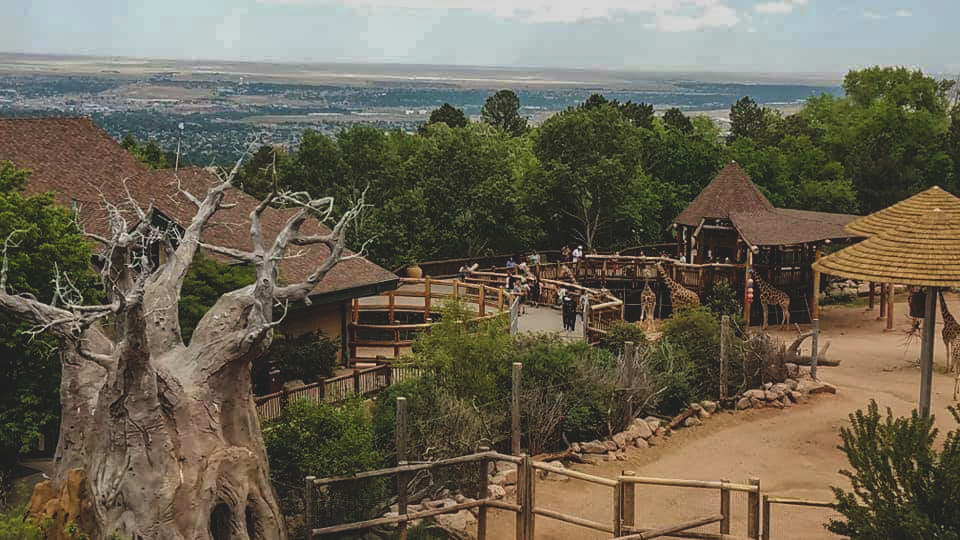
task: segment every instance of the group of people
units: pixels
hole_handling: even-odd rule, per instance
[[[585,292],[577,296],[564,289],[559,289],[557,292],[559,301],[561,306],[563,327],[565,331],[576,332],[576,323],[578,315],[582,323],[586,324],[585,318],[589,305],[589,297]]]
[[[576,264],[578,262],[584,257],[584,253],[582,245],[578,245],[577,247],[572,250],[565,244],[561,250],[561,258],[563,262]]]

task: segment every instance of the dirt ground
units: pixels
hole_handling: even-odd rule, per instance
[[[649,449],[629,451],[626,461],[573,466],[577,470],[612,478],[626,469],[642,476],[744,482],[750,477],[760,477],[763,494],[830,501],[832,496],[829,486],[849,486],[838,471],[848,465],[839,448],[839,428],[848,424],[848,415],[874,398],[882,408],[890,407],[898,416],[908,414],[916,405],[919,388],[919,338],[908,339],[905,333],[910,324],[905,302],[895,306],[895,331],[885,332],[876,310],[838,306],[824,307],[821,317],[821,343],[831,342],[827,357],[841,361],[840,367],[820,367],[820,378],[838,387],[838,394],[814,396],[810,402],[787,409],[762,409],[736,413],[722,412],[698,427],[681,430]],[[719,493],[714,490],[642,486],[637,488],[637,525],[653,528],[719,512]],[[606,523],[612,521],[613,489],[576,480],[561,481],[537,479],[535,505]],[[772,539],[813,539],[834,537],[822,527],[829,511],[815,508],[776,507],[771,522]],[[937,323],[932,407],[942,433],[956,425],[946,407],[952,403],[954,378],[943,371],[945,352],[940,336],[941,323]],[[602,533],[538,516],[535,535],[540,539],[605,538]],[[490,528],[496,538],[514,538],[514,521],[512,513],[497,511]],[[745,534],[746,495],[734,495],[732,504],[734,515],[732,534]],[[960,297],[947,295],[952,312],[960,315]],[[791,341],[797,332],[774,330],[774,334]],[[716,524],[702,530],[716,532]]]

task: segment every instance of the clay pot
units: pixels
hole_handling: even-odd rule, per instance
[[[417,264],[413,264],[406,268],[406,276],[410,278],[418,279],[423,277],[423,272],[421,268]]]

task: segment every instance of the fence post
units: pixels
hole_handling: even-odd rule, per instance
[[[618,479],[615,488],[614,486],[613,509],[613,534],[614,538],[622,536],[622,522],[621,518],[624,493],[624,480]]]
[[[723,315],[721,321],[720,350],[720,376],[719,387],[720,395],[719,397],[721,401],[725,399],[727,395],[727,345],[730,333],[730,319],[728,315]]]
[[[721,480],[720,497],[720,510],[723,517],[720,523],[720,534],[729,534],[731,521],[730,510],[730,491],[725,487],[729,480]]]
[[[395,434],[395,440],[397,456],[397,465],[400,466],[407,464],[407,403],[405,397],[397,397],[396,401]],[[407,487],[408,481],[406,472],[399,472],[396,479],[397,483],[398,503],[398,515],[404,515],[407,513]],[[407,522],[401,522],[398,527],[401,540],[407,539]]]
[[[307,538],[312,540],[313,536],[312,531],[314,527],[314,492],[315,486],[314,481],[316,480],[316,476],[307,476],[305,479],[305,520],[307,531]]]
[[[635,519],[636,484],[632,482],[622,482],[622,501],[620,505],[621,518],[620,535],[635,533],[634,527],[636,526]],[[622,471],[622,476],[634,476],[637,474],[633,471]]]
[[[520,396],[520,390],[522,371],[522,363],[518,362],[514,362],[512,366],[512,397],[511,420],[511,451],[514,456],[520,456]]]
[[[388,294],[388,311],[389,323],[393,324],[395,321],[395,291],[391,290]]]
[[[817,380],[818,347],[819,331],[819,319],[813,319],[812,324],[812,343],[810,373],[812,379]]]
[[[770,504],[768,495],[764,495],[762,498],[763,502],[763,509],[762,540],[770,540],[770,528],[771,530],[770,519],[771,506]]]
[[[747,537],[756,539],[759,538],[761,513],[761,504],[759,491],[760,483],[760,479],[755,477],[751,477],[748,482],[751,485],[757,486],[757,492],[748,492],[748,509],[747,532]]]
[[[479,285],[478,300],[478,312],[480,317],[485,316],[485,312],[486,308],[485,303],[485,287],[482,283]]]
[[[523,488],[522,507],[521,513],[522,515],[522,538],[525,540],[534,540],[535,536],[535,527],[534,502],[535,474],[532,459],[529,455],[524,454],[522,463],[523,477],[522,490]]]
[[[360,379],[359,370],[355,368],[353,371],[353,379],[354,393],[360,395]]]
[[[428,275],[425,279],[424,294],[424,323],[429,323],[431,316],[431,300],[432,302],[431,293],[431,279]]]
[[[484,500],[488,498],[489,472],[489,459],[484,458],[480,460],[480,476],[478,500]],[[485,540],[487,533],[487,504],[482,504],[478,509],[478,529],[477,540]],[[487,452],[491,449],[485,446],[479,448],[479,452]]]

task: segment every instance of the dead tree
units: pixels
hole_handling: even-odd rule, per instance
[[[203,244],[200,233],[219,209],[230,207],[223,201],[237,168],[201,197],[182,191],[183,196],[196,206],[196,214],[182,232],[175,235],[155,221],[152,208],[143,210],[130,198],[130,212],[105,203],[109,216],[110,234],[89,236],[104,245],[100,267],[106,303],[87,306],[66,278],[58,280],[56,297],[49,303],[7,290],[5,257],[0,283],[0,309],[33,324],[35,330],[59,337],[62,360],[62,418],[53,482],[62,481],[70,470],[80,469],[86,473],[99,537],[119,532],[121,537],[152,539],[285,539],[283,518],[269,477],[267,457],[252,396],[250,363],[267,348],[287,303],[302,301],[337,263],[353,256],[344,253],[344,236],[363,208],[362,202],[348,211],[324,234],[309,234],[301,229],[308,219],[328,220],[333,212],[333,198],[313,199],[301,193],[272,194],[249,214],[250,251]],[[181,338],[177,303],[189,265],[201,247],[252,264],[256,269],[256,283],[224,294],[199,322],[187,346]],[[277,282],[277,266],[295,247],[322,243],[330,253],[303,282],[282,285]],[[260,218],[266,209],[276,203],[297,208],[273,240],[264,239]],[[158,261],[147,256],[157,244],[163,251]]]

